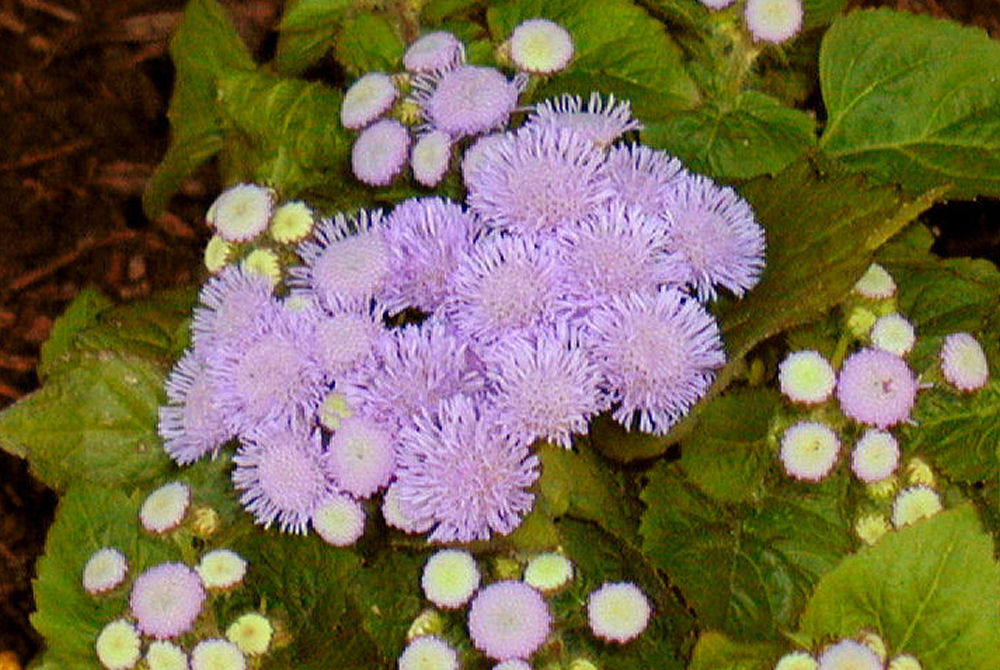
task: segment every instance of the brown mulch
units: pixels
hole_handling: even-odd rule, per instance
[[[184,0],[0,0],[0,177],[0,409],[38,386],[34,365],[54,320],[81,289],[92,285],[118,301],[133,298],[164,288],[196,282],[207,232],[199,220],[218,187],[218,177],[210,165],[186,181],[169,214],[150,222],[142,213],[141,196],[144,183],[167,148],[168,126],[165,114],[174,72],[167,53],[169,36],[177,24]],[[29,476],[24,462],[0,451],[0,652],[10,651],[25,664],[42,644],[26,618],[33,607],[29,582],[57,501],[54,494]],[[1000,239],[996,202],[950,205],[934,212],[945,234],[941,249],[965,255],[997,255]],[[272,48],[281,0],[227,0],[240,33],[257,54]],[[898,6],[978,24],[1000,37],[1000,0],[896,0]],[[862,1],[858,5],[892,4]]]

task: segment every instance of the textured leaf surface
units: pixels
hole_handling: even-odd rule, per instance
[[[362,13],[344,20],[338,35],[335,46],[335,55],[346,71],[356,77],[371,71],[391,72],[399,70],[404,47],[402,40],[393,24],[384,16],[376,14]]]
[[[772,670],[777,656],[776,649],[770,645],[739,643],[734,642],[722,634],[715,631],[708,631],[701,634],[695,647],[688,670]]]
[[[759,388],[741,390],[712,399],[698,416],[697,423],[690,436],[682,442],[681,467],[692,482],[711,497],[722,502],[734,502],[749,501],[756,493],[775,456],[768,450],[767,437],[773,416],[781,404],[780,395],[772,389]]]
[[[353,596],[364,629],[378,647],[381,658],[381,667],[392,667],[405,645],[406,634],[411,624],[426,604],[420,586],[423,567],[429,555],[401,552],[389,547],[374,560],[364,565],[353,581]]]
[[[289,4],[284,10],[279,28],[279,36],[276,49],[275,64],[277,70],[281,75],[293,76],[301,74],[306,68],[326,54],[332,46],[341,24],[353,4],[348,0],[298,0]]]
[[[852,168],[902,185],[916,194],[942,184],[954,184],[953,197],[1000,194],[1000,77],[1000,45],[981,30],[942,20],[885,10],[855,12],[836,21],[825,36],[820,54],[820,79],[829,121],[820,145],[826,153],[839,158]]]
[[[39,376],[43,382],[56,362],[72,349],[76,336],[83,330],[95,323],[99,314],[109,308],[112,304],[111,300],[99,291],[87,288],[80,292],[62,315],[55,320],[47,341],[42,345],[38,371]]]
[[[120,489],[84,484],[73,486],[60,501],[55,521],[49,530],[44,554],[37,564],[38,578],[33,582],[36,611],[31,617],[32,625],[45,637],[47,646],[46,660],[56,667],[102,669],[94,651],[94,643],[103,626],[126,613],[128,609],[128,586],[138,573],[157,562],[180,559],[177,546],[140,531],[138,510],[144,498],[140,493],[127,494]],[[104,546],[115,547],[127,557],[129,570],[125,584],[106,596],[94,597],[84,592],[81,579],[84,567],[91,554]]]
[[[815,145],[815,121],[808,114],[784,105],[773,96],[748,89],[739,94],[731,104],[706,103],[692,110],[680,111],[654,123],[649,123],[642,134],[643,143],[664,149],[680,158],[689,169],[717,178],[740,179],[778,172]]]
[[[802,617],[802,631],[816,640],[853,635],[864,627],[879,632],[893,654],[911,653],[926,667],[944,670],[983,670],[1000,666],[1000,569],[994,557],[992,539],[982,531],[973,506],[963,505],[890,534],[877,543],[848,558],[821,580]]]
[[[168,111],[171,127],[171,143],[167,153],[147,184],[143,198],[144,210],[152,218],[161,213],[186,176],[221,150],[223,139],[222,129],[215,107],[217,78],[229,72],[254,70],[254,63],[246,47],[240,39],[222,7],[214,0],[192,0],[187,6],[180,25],[171,43],[170,52],[177,73]]]
[[[570,91],[588,98],[593,90],[631,101],[633,113],[645,123],[667,118],[676,110],[691,107],[700,96],[683,66],[680,49],[665,31],[663,25],[627,0],[509,0],[490,5],[487,17],[494,42],[507,40],[516,25],[527,19],[542,17],[557,22],[570,32],[574,41],[575,55],[568,69],[545,81],[533,94],[538,99]]]
[[[838,477],[818,486],[797,488],[764,499],[758,507],[720,507],[686,483],[674,466],[662,462],[652,469],[641,497],[647,506],[640,529],[643,539],[643,551],[682,591],[697,613],[700,626],[720,630],[740,641],[758,641],[776,639],[781,629],[792,629],[814,583],[850,550],[852,542],[841,509],[841,484]]]

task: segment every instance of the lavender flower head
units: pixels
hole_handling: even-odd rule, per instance
[[[474,243],[482,228],[460,205],[441,198],[408,199],[398,205],[387,218],[384,236],[390,254],[393,271],[387,280],[381,298],[389,311],[393,313],[412,306],[430,314],[440,306],[449,292],[452,278],[461,258],[472,251]]]
[[[613,94],[604,99],[596,92],[592,92],[586,104],[579,96],[567,94],[539,103],[535,108],[535,113],[526,121],[527,126],[545,126],[569,129],[581,135],[596,145],[603,147],[608,146],[615,140],[627,132],[642,129],[642,124],[632,116],[629,101],[616,101]]]
[[[614,192],[606,173],[604,153],[584,136],[560,126],[536,125],[527,126],[484,149],[481,162],[477,169],[466,171],[467,201],[470,209],[491,225],[523,236],[535,236],[549,233],[572,225],[595,212],[600,205],[611,198]]]
[[[552,616],[548,605],[543,596],[531,586],[517,581],[499,581],[482,588],[471,603],[468,618],[469,633],[475,646],[493,659],[504,660],[529,657],[544,643],[551,629]]]
[[[157,430],[164,443],[164,449],[171,458],[180,465],[190,464],[207,454],[216,452],[232,436],[224,421],[224,416],[216,402],[216,392],[209,379],[203,363],[189,351],[177,363],[167,378],[166,388],[169,404],[158,408]]]
[[[229,266],[207,280],[199,293],[199,305],[194,309],[192,325],[192,337],[194,350],[200,358],[220,344],[240,340],[251,328],[254,322],[275,312],[279,306],[273,296],[271,283],[267,278],[247,273],[238,266]]]
[[[340,373],[351,370],[369,360],[378,342],[385,332],[377,311],[365,309],[340,310],[332,314],[312,314],[313,322],[313,342],[315,358],[322,367],[323,372],[335,376]]]
[[[612,202],[599,210],[596,215],[583,220],[576,226],[564,230],[560,237],[559,250],[573,280],[566,282],[568,291],[579,305],[589,307],[605,304],[614,296],[625,298],[631,292],[651,294],[664,285],[680,285],[686,275],[686,266],[679,257],[670,252],[665,220],[647,215],[643,210]]]
[[[602,376],[565,327],[559,332],[545,333],[533,339],[511,338],[502,342],[491,351],[487,375],[496,390],[491,399],[501,424],[517,441],[529,444],[542,437],[566,448],[571,448],[571,433],[586,433],[589,419],[607,406],[606,397],[601,390]]]
[[[689,282],[695,289],[701,299],[714,298],[716,284],[740,297],[757,283],[764,264],[765,237],[763,229],[755,222],[753,210],[732,188],[719,186],[706,177],[687,175],[673,186],[666,195],[671,222],[668,230],[671,244],[684,259],[690,269]]]
[[[472,253],[462,259],[454,275],[452,293],[443,304],[443,312],[463,336],[485,343],[490,343],[514,333],[529,335],[555,323],[561,314],[573,307],[566,299],[568,276],[553,244],[538,245],[519,237],[493,236],[482,241]]]
[[[840,372],[836,393],[842,409],[847,416],[861,423],[869,424],[884,429],[907,420],[914,403],[917,390],[917,380],[903,359],[896,355],[879,349],[863,349],[853,354],[845,360]]]
[[[587,320],[593,357],[607,379],[608,391],[619,404],[613,416],[628,429],[637,415],[640,430],[663,434],[703,396],[714,379],[714,370],[726,363],[718,328],[713,317],[693,298],[673,289],[666,289],[652,295],[634,294],[625,299],[613,299],[608,306],[592,310]]]
[[[130,600],[130,611],[141,632],[157,639],[174,638],[188,631],[199,614],[205,597],[205,592],[199,577],[192,569],[182,563],[163,563],[149,569],[138,576],[133,585]]]
[[[322,222],[316,229],[313,236],[298,247],[298,252],[306,265],[289,269],[290,283],[293,287],[308,289],[315,294],[321,306],[332,312],[343,306],[367,306],[370,300],[380,292],[389,274],[390,252],[383,235],[383,219],[381,210],[370,211],[362,210],[350,219],[341,214]]]
[[[406,127],[394,119],[383,119],[371,125],[360,133],[352,148],[352,171],[360,181],[373,186],[386,186],[401,172],[406,163],[410,145],[410,134]]]
[[[623,144],[612,148],[607,155],[607,174],[615,192],[615,199],[630,207],[637,207],[652,216],[661,216],[667,214],[670,202],[667,196],[670,188],[674,186],[688,174],[679,160],[662,151],[653,149],[641,144]]]
[[[453,143],[451,137],[443,131],[435,130],[421,136],[414,145],[411,152],[410,161],[414,179],[419,183],[430,188],[436,186],[441,180],[448,169],[450,162]]]
[[[541,74],[549,74],[565,69],[574,53],[574,47],[571,35],[565,28],[547,19],[538,18],[524,21],[515,28],[509,41],[511,59],[520,70]]]
[[[401,511],[418,526],[431,522],[437,524],[428,539],[437,542],[488,540],[493,533],[507,534],[516,528],[532,507],[533,495],[528,489],[539,476],[537,457],[529,454],[527,446],[506,435],[479,401],[461,395],[442,402],[436,411],[423,413],[401,431],[396,483]]]
[[[341,109],[341,123],[345,128],[357,130],[364,127],[389,110],[398,95],[398,92],[390,76],[380,72],[370,72],[359,78],[345,93]]]
[[[338,379],[338,387],[348,401],[349,405],[358,409],[361,414],[396,428],[411,423],[414,417],[425,409],[434,409],[439,401],[460,394],[474,394],[482,390],[484,381],[481,374],[469,365],[470,352],[466,343],[441,322],[431,319],[419,325],[409,325],[389,333],[379,342],[375,359],[357,370]]]
[[[486,132],[505,125],[517,104],[517,99],[524,82],[520,79],[509,80],[496,68],[470,65],[460,65],[453,68],[418,77],[413,81],[414,91],[413,98],[420,106],[430,128],[443,131],[456,138]]]
[[[395,462],[394,449],[394,435],[385,425],[367,418],[355,416],[344,420],[330,438],[323,461],[327,474],[343,490],[358,498],[366,498],[379,489],[387,485],[394,469]]]
[[[241,492],[240,502],[254,517],[255,522],[267,528],[273,523],[277,523],[283,532],[305,533],[309,522],[318,505],[335,490],[325,474],[322,465],[322,444],[318,429],[310,433],[285,427],[269,426],[244,438],[234,458],[235,467],[232,477],[235,488]]]
[[[403,66],[408,72],[423,73],[448,70],[464,62],[465,58],[464,46],[452,33],[444,31],[436,31],[424,35],[413,42],[407,49],[403,56]]]

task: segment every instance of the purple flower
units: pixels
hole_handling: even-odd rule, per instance
[[[428,539],[439,542],[486,540],[494,533],[507,534],[519,525],[523,516],[532,508],[533,495],[528,489],[538,477],[538,458],[529,453],[526,445],[505,434],[477,400],[460,395],[442,402],[435,412],[424,412],[415,418],[414,425],[402,428],[395,484],[402,513],[418,527],[429,522],[437,524]]]
[[[305,317],[287,308],[283,309],[257,325],[242,343],[220,347],[209,360],[207,365],[209,380],[216,390],[215,401],[230,433],[243,434],[267,422],[278,421],[292,424],[311,420],[325,393],[325,374],[315,355],[312,325],[303,322]]]
[[[755,222],[754,214],[748,203],[729,187],[720,187],[704,176],[686,175],[664,194],[670,216],[669,236],[671,245],[689,266],[689,282],[695,289],[700,299],[714,298],[717,284],[740,296],[756,284],[764,265],[765,238],[763,229]]]
[[[406,163],[410,145],[410,135],[408,129],[395,119],[384,119],[371,125],[360,133],[352,148],[352,171],[360,181],[373,186],[386,186],[401,172]]]
[[[378,313],[367,309],[345,310],[330,314],[314,313],[313,336],[315,358],[322,366],[322,372],[334,376],[342,372],[351,370],[369,360],[380,338],[385,331]]]
[[[267,278],[247,273],[238,266],[229,266],[207,280],[199,294],[199,305],[193,311],[192,332],[193,348],[201,359],[217,345],[240,340],[256,321],[276,312],[278,305],[272,294],[272,285]]]
[[[606,306],[593,310],[587,319],[592,354],[607,379],[608,391],[619,404],[613,416],[628,429],[632,427],[634,415],[638,415],[639,429],[662,435],[704,395],[714,378],[714,370],[726,363],[718,327],[713,317],[693,298],[673,289],[667,289],[651,295],[633,294],[624,299],[615,298]]]
[[[327,474],[343,490],[358,498],[366,498],[379,489],[387,485],[394,469],[395,462],[394,449],[394,436],[385,425],[364,417],[356,416],[344,420],[329,440],[323,462]]]
[[[490,396],[500,423],[517,441],[528,444],[542,437],[567,448],[571,447],[571,433],[586,433],[590,418],[606,407],[606,397],[600,390],[602,376],[567,329],[562,327],[559,332],[550,332],[533,339],[510,338],[498,344],[489,354],[488,377],[497,391]]]
[[[653,149],[641,144],[628,144],[614,147],[610,149],[607,160],[608,168],[607,172],[616,194],[616,198],[627,205],[637,207],[650,215],[661,216],[667,213],[670,204],[667,195],[669,188],[675,185],[682,178],[688,174],[679,160],[662,151]]]
[[[485,163],[485,159],[487,154],[486,150],[493,145],[508,141],[508,133],[499,132],[481,136],[468,146],[464,152],[461,163],[461,167],[463,182],[467,184],[470,182],[471,174],[481,168]]]
[[[133,585],[130,600],[130,610],[141,632],[157,639],[174,638],[188,631],[199,614],[205,597],[205,592],[199,576],[189,567],[180,563],[163,563],[150,568],[138,576]]]
[[[450,289],[453,274],[462,256],[471,252],[482,227],[460,205],[441,198],[408,199],[397,205],[387,219],[384,236],[391,255],[390,265],[393,269],[380,296],[390,312],[397,312],[408,307],[414,307],[429,313],[438,308]]]
[[[464,46],[452,33],[444,31],[436,31],[424,35],[417,39],[409,46],[403,56],[403,66],[409,72],[420,73],[448,70],[464,62],[465,58]]]
[[[537,245],[522,238],[497,235],[481,240],[473,252],[463,258],[453,276],[452,293],[443,304],[443,311],[462,335],[488,344],[512,333],[530,334],[540,328],[553,324],[561,314],[572,306],[566,299],[568,276],[565,266],[561,263],[554,244]]]
[[[158,434],[164,439],[164,448],[168,455],[180,465],[189,465],[208,453],[214,453],[233,435],[226,427],[223,414],[216,401],[216,393],[209,380],[204,364],[189,351],[177,363],[167,378],[166,389],[170,404],[158,407]]]
[[[529,657],[546,641],[551,629],[552,617],[548,604],[540,593],[523,582],[509,580],[492,583],[479,591],[470,606],[468,620],[469,633],[474,645],[492,659],[503,660]]]
[[[389,75],[379,72],[371,72],[364,75],[354,82],[345,93],[341,109],[341,124],[348,129],[361,129],[389,110],[398,95],[397,89]]]
[[[625,133],[642,128],[642,124],[632,116],[629,101],[616,101],[614,95],[609,95],[605,102],[597,92],[592,92],[587,104],[578,96],[567,94],[545,101],[535,106],[535,112],[525,123],[529,126],[544,126],[565,128],[574,131],[597,145],[606,146]]]
[[[377,421],[390,424],[393,428],[408,424],[423,409],[434,409],[439,401],[458,394],[473,394],[483,389],[483,376],[469,365],[470,354],[466,344],[440,322],[430,319],[419,325],[409,325],[388,333],[380,340],[374,361],[338,378],[338,388],[345,396],[351,406],[359,409],[361,413]]]
[[[594,635],[607,641],[623,644],[637,637],[646,629],[652,612],[648,599],[637,586],[630,582],[606,583],[589,594],[587,602],[588,622]]]
[[[985,352],[980,344],[971,334],[963,332],[949,334],[945,338],[939,355],[941,363],[942,372],[946,380],[962,391],[973,391],[985,386],[989,378],[989,367]]]
[[[290,283],[293,287],[304,288],[314,292],[321,306],[330,311],[335,311],[342,306],[367,306],[372,298],[379,293],[390,273],[390,252],[383,235],[382,212],[361,210],[351,220],[341,214],[323,221],[316,229],[313,237],[300,244],[297,251],[306,265],[289,269]]]
[[[255,522],[267,528],[276,521],[283,532],[306,533],[309,522],[318,505],[335,492],[335,488],[325,475],[322,465],[322,443],[319,431],[308,432],[277,426],[269,426],[244,437],[234,458],[235,468],[231,476],[235,487],[241,493],[240,502],[248,512],[254,515]]]
[[[410,159],[414,179],[422,185],[431,188],[437,185],[447,171],[450,164],[451,154],[453,144],[450,135],[440,130],[436,130],[422,135],[413,146]]]
[[[606,173],[604,153],[584,136],[562,127],[543,125],[526,127],[483,149],[481,162],[475,169],[466,171],[467,201],[471,210],[493,226],[522,235],[533,236],[570,226],[590,215],[615,194]]]
[[[414,91],[413,98],[420,106],[430,128],[443,131],[457,138],[462,136],[479,134],[505,125],[517,104],[517,99],[524,83],[523,79],[508,80],[497,68],[468,65],[460,65],[453,68],[418,77],[413,81]]]
[[[858,422],[873,425],[883,429],[907,420],[914,403],[917,390],[917,381],[904,360],[897,355],[878,349],[863,349],[853,354],[845,360],[840,372],[837,388],[837,395],[844,413]]]
[[[572,279],[567,284],[567,289],[582,308],[605,304],[612,296],[626,297],[630,292],[653,293],[662,285],[682,283],[686,275],[686,265],[669,251],[665,219],[648,215],[642,210],[613,202],[605,206],[594,216],[581,221],[578,225],[564,230],[560,236],[559,251]]]

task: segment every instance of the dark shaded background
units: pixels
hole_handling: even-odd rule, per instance
[[[0,409],[38,386],[34,368],[53,321],[82,288],[92,286],[121,301],[164,288],[196,282],[208,230],[200,221],[220,185],[211,164],[187,180],[168,214],[153,222],[146,219],[141,210],[142,187],[167,148],[169,128],[165,114],[174,72],[167,53],[168,39],[179,21],[183,0],[0,0]],[[0,451],[0,652],[10,652],[25,664],[42,642],[27,622],[32,605],[30,581],[56,503],[55,495],[30,477],[24,462]],[[928,222],[939,236],[937,250],[946,255],[972,255],[1000,260],[1000,204],[996,200],[942,205],[931,211]],[[853,3],[864,7],[885,4],[980,25],[1000,37],[1000,0],[875,0]],[[243,38],[260,58],[272,55],[281,0],[224,0]]]

